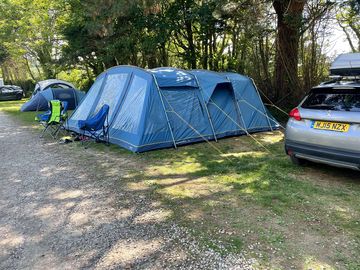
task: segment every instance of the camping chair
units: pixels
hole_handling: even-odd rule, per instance
[[[49,132],[52,138],[56,139],[59,132],[61,128],[65,129],[64,124],[66,121],[67,117],[67,113],[68,103],[65,101],[62,102],[58,100],[51,100],[49,103],[50,110],[42,114],[36,115],[35,120],[39,121],[44,127],[44,129],[41,134],[40,137],[44,136],[46,132]]]
[[[78,122],[78,126],[81,131],[82,129],[82,144],[84,144],[84,137],[87,135],[86,132],[92,137],[95,138],[95,142],[101,141],[105,141],[107,145],[109,142],[108,126],[109,128],[108,120],[109,106],[105,103],[101,108],[95,115],[90,118],[86,120],[79,120]]]
[[[61,104],[61,109],[62,107],[60,118],[60,123],[57,127],[57,131],[56,133],[57,135],[60,130],[67,130],[66,127],[67,120],[68,116],[68,111],[69,103],[66,101],[62,101]]]

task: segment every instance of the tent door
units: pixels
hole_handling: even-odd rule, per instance
[[[217,85],[207,105],[214,127],[217,136],[224,136],[233,135],[240,132],[245,132],[246,128],[243,121],[241,114],[238,107],[236,103],[235,96],[232,88],[230,84],[226,83],[222,83]]]

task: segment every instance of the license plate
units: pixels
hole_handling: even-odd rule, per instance
[[[317,129],[334,131],[341,132],[348,132],[350,127],[350,124],[348,124],[332,122],[314,121],[312,127],[312,128]]]

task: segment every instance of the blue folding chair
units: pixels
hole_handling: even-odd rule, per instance
[[[109,106],[105,103],[98,112],[93,116],[86,120],[79,120],[78,122],[78,126],[81,131],[82,129],[82,135],[83,139],[86,136],[94,138],[96,142],[103,141],[105,141],[107,145],[108,143],[109,145],[109,137],[108,130],[109,126],[108,121]],[[83,144],[84,140],[82,140]]]

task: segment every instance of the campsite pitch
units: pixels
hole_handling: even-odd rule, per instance
[[[172,214],[170,210],[162,206],[161,202],[151,197],[149,192],[136,192],[124,185],[119,185],[118,178],[127,174],[127,170],[135,170],[136,164],[126,158],[115,158],[110,154],[105,156],[95,151],[75,151],[71,148],[61,148],[57,143],[40,141],[28,127],[21,125],[0,111],[0,150],[2,154],[0,158],[1,181],[0,202],[0,269],[175,269],[215,269],[236,266],[240,269],[251,269],[252,260],[247,260],[241,255],[231,255],[224,257],[210,249],[205,249],[199,245],[187,229],[167,220]],[[109,166],[116,166],[116,170],[102,170]]]
[[[138,154],[134,154],[115,146],[107,147],[101,144],[93,144],[88,150],[75,143],[61,145],[49,139],[38,140],[38,130],[30,128],[33,124],[32,117],[16,114],[16,103],[0,103],[0,150],[7,155],[0,155],[1,182],[2,186],[0,198],[0,268],[46,268],[151,269],[237,269],[360,269],[360,181],[358,173],[319,165],[311,165],[301,168],[293,166],[283,152],[282,132],[256,134],[256,138],[269,149],[270,153],[263,150],[248,136],[220,140],[216,145],[220,153],[205,143],[182,147],[177,150],[170,149]]]

